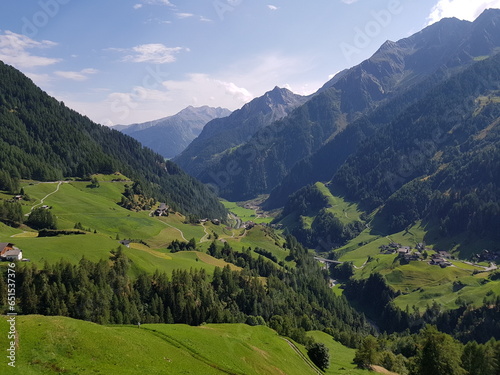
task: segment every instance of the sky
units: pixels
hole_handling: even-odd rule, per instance
[[[472,21],[486,8],[500,8],[500,0],[315,0],[311,1],[285,0],[25,0],[3,2],[0,9],[0,60],[19,69],[45,91],[75,110],[104,125],[129,124],[154,120],[175,114],[189,105],[223,107],[234,110],[277,86],[287,88],[301,95],[312,94],[338,72],[355,65],[368,58],[387,40],[395,41],[404,38],[445,17],[455,17]]]

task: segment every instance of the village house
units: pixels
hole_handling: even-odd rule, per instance
[[[249,230],[253,228],[253,227],[257,224],[252,221],[248,221],[244,223],[243,222],[243,227],[244,225],[245,229]]]
[[[168,216],[168,214],[169,206],[164,203],[160,203],[160,204],[159,208],[156,209],[154,214],[156,215],[154,216]]]
[[[15,244],[9,243],[0,243],[0,260],[3,261],[11,261],[22,260],[23,258],[22,250],[21,250],[13,245]]]
[[[434,265],[438,265],[442,268],[444,268],[452,266],[452,263],[450,262],[441,255],[439,254],[433,254],[431,257],[431,262],[430,260],[429,264]]]

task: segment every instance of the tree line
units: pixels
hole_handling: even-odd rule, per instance
[[[313,329],[324,330],[328,328],[330,333],[347,345],[355,348],[361,341],[363,336],[372,332],[364,317],[353,309],[343,297],[336,297],[329,288],[323,274],[314,262],[307,261],[308,253],[299,244],[290,239],[287,243],[294,259],[297,263],[297,268],[286,269],[261,256],[255,263],[247,262],[241,271],[231,271],[230,267],[216,268],[211,276],[203,269],[177,270],[170,275],[157,271],[153,274],[140,274],[135,279],[129,278],[130,262],[120,248],[113,252],[110,261],[92,262],[84,258],[76,265],[62,260],[54,264],[45,264],[42,270],[33,264],[24,264],[17,269],[19,306],[21,314],[59,315],[106,324],[173,323],[196,325],[204,323],[233,323],[266,324],[281,334],[307,344],[308,340],[305,332]],[[269,273],[264,283],[259,275],[265,273]],[[260,267],[265,261],[268,272]],[[0,285],[3,294],[7,290]],[[0,295],[1,302],[7,300]]]

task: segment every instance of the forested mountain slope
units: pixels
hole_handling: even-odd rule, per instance
[[[219,161],[223,153],[246,142],[259,130],[284,117],[297,107],[306,101],[307,97],[297,95],[284,88],[275,87],[274,89],[244,105],[241,109],[234,111],[230,116],[213,120],[208,123],[200,134],[175,161],[185,170],[192,175],[197,177],[202,174],[205,169]]]
[[[500,125],[500,54],[476,64],[466,71],[453,77],[435,88],[423,99],[408,109],[361,146],[353,156],[341,167],[333,178],[331,185],[344,191],[347,197],[359,201],[368,211],[384,204],[381,215],[388,217],[390,230],[397,231],[419,219],[438,220],[442,234],[455,234],[465,231],[498,238],[497,228],[500,223]]]
[[[232,200],[244,200],[270,191],[280,184],[296,163],[317,151],[328,141],[332,139],[351,123],[378,106],[396,98],[432,76],[437,83],[480,59],[493,53],[500,45],[497,35],[500,35],[500,10],[486,10],[475,22],[461,21],[457,19],[445,19],[410,37],[397,42],[387,42],[369,59],[357,66],[342,72],[326,85],[310,100],[283,119],[259,131],[246,143],[226,153],[217,164],[205,170],[199,177],[204,182],[214,184],[222,196]]]
[[[328,184],[333,193],[359,205],[366,213],[378,209],[375,222],[376,230],[388,234],[398,232],[422,219],[427,227],[427,243],[434,243],[437,239],[462,234],[469,242],[480,238],[493,244],[499,240],[497,228],[500,224],[500,125],[500,53],[493,57],[475,64],[463,72],[459,73],[432,89],[421,99],[396,115],[384,125],[380,123],[370,136],[360,140],[357,148],[340,167]],[[302,188],[292,195],[285,206],[284,214],[289,214],[304,207],[314,207],[316,212],[328,207],[328,203],[315,188]],[[331,220],[325,221],[323,215],[318,215],[311,226],[313,232],[308,237],[316,238]],[[343,244],[348,237],[346,230],[351,228],[339,226],[337,238],[330,239],[332,243]]]
[[[140,182],[144,192],[159,199],[168,201],[172,206],[183,212],[201,216],[225,218],[225,210],[214,195],[203,185],[186,174],[175,164],[164,160],[161,156],[145,148],[137,141],[117,131],[94,123],[87,118],[68,108],[35,86],[32,81],[15,69],[0,62],[0,161],[0,170],[8,172],[13,177],[46,181],[53,180],[60,180],[66,177],[84,177],[94,173],[112,173],[119,171]]]
[[[319,181],[328,181],[351,153],[357,149],[361,141],[372,136],[378,127],[390,121],[394,117],[421,98],[434,86],[473,63],[495,53],[500,46],[500,10],[492,9],[486,11],[472,23],[455,19],[445,19],[410,37],[397,42],[386,42],[374,56],[356,67],[340,73],[325,85],[320,91],[324,91],[331,87],[342,88],[343,93],[357,90],[357,94],[350,99],[354,101],[350,106],[360,108],[359,100],[368,103],[363,88],[364,81],[377,79],[376,85],[381,91],[380,95],[393,91],[382,104],[359,119],[351,122],[347,128],[310,156],[297,163],[279,185],[274,188],[269,199],[266,203],[266,208],[276,208],[284,205],[287,197],[292,193],[305,185]],[[356,84],[353,77],[365,77]]]

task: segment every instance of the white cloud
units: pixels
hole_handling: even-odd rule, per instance
[[[427,26],[444,18],[451,17],[472,21],[480,15],[486,8],[500,8],[500,0],[473,0],[475,1],[467,0],[439,0],[436,5],[432,9],[427,21]]]
[[[189,51],[189,48],[179,47],[167,47],[162,44],[144,44],[142,45],[136,46],[129,49],[112,48],[107,50],[129,53],[123,58],[123,61],[127,61],[139,63],[148,62],[158,64],[171,63],[176,60],[175,55],[182,51]]]
[[[128,124],[149,121],[172,115],[190,105],[199,106],[203,105],[220,106],[232,109],[238,108],[255,97],[247,89],[233,82],[227,81],[223,78],[210,76],[206,74],[188,74],[184,80],[168,80],[161,83],[156,83],[150,87],[140,86],[133,87],[129,92],[114,92],[107,95],[104,100],[96,102],[82,101],[75,97],[62,97],[58,99],[63,101],[72,108],[88,116],[96,122],[107,125]]]
[[[213,20],[205,17],[204,16],[200,16],[200,21],[205,22],[213,22]]]
[[[52,81],[52,77],[47,74],[26,73],[25,73],[24,74],[32,80],[36,85],[40,87],[43,86],[48,85],[49,82]]]
[[[140,3],[136,4],[133,6],[133,9],[137,9],[135,10],[142,8],[143,6],[143,4],[138,4]]]
[[[173,6],[173,4],[168,0],[141,0],[142,4],[151,5],[160,5]],[[135,6],[134,7],[135,9]]]
[[[237,85],[236,83],[228,81],[223,78],[215,78],[205,74],[198,73],[188,74],[188,79],[183,81],[177,81],[171,80],[163,82],[163,86],[169,94],[171,98],[185,98],[187,105],[206,104],[214,98],[217,98],[218,105],[234,108],[238,108],[255,97],[245,88]]]
[[[277,6],[273,5],[267,5],[267,6],[269,9],[274,11],[279,9]]]
[[[352,4],[358,1],[359,0],[341,0],[343,3],[348,4]]]
[[[4,34],[0,34],[0,60],[6,63],[14,66],[18,68],[30,68],[51,65],[61,61],[61,59],[30,55],[29,49],[44,49],[53,47],[58,44],[49,40],[36,41],[24,35],[19,34],[6,30]]]
[[[68,79],[76,81],[84,81],[88,79],[89,75],[98,73],[98,70],[90,68],[87,68],[82,70],[78,72],[74,71],[58,71],[54,72],[54,74],[62,78]]]
[[[270,90],[276,85],[290,88],[293,92],[304,95],[314,93],[325,82],[311,82],[303,77],[305,72],[316,69],[315,59],[310,56],[305,58],[286,55],[275,52],[235,61],[217,72],[209,73],[192,73],[180,78],[172,78],[167,72],[155,71],[154,76],[147,77],[142,81],[142,86],[138,85],[125,92],[112,92],[98,100],[95,96],[85,97],[86,102],[74,97],[66,97],[60,98],[68,105],[85,114],[97,122],[109,125],[116,124],[128,124],[148,121],[172,115],[190,105],[197,106],[205,105],[226,107],[231,110],[240,108],[255,97],[261,95]],[[95,102],[87,101],[91,97]]]
[[[172,22],[167,20],[163,20],[155,17],[156,18],[149,18],[143,22],[146,24],[154,24],[152,23],[161,24],[171,24]]]
[[[176,13],[177,18],[182,19],[189,18],[194,16],[194,14],[190,13]]]

